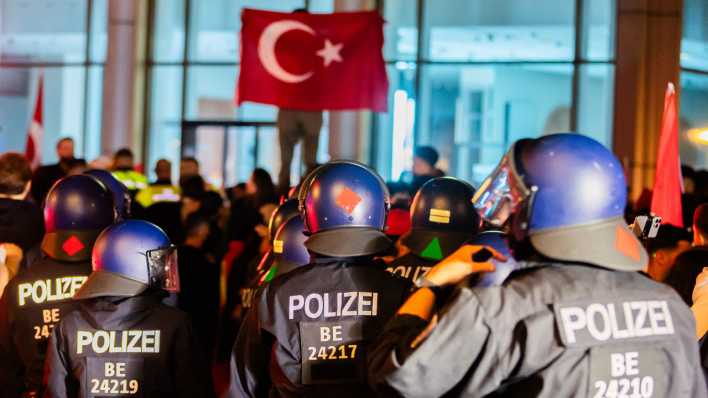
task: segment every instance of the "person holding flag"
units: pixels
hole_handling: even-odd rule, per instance
[[[290,14],[250,9],[244,9],[242,16],[241,45],[241,66],[236,95],[236,104],[248,101],[279,106],[278,125],[281,154],[281,167],[278,184],[283,193],[290,187],[290,165],[295,144],[303,138],[303,157],[308,172],[315,167],[319,133],[322,126],[322,111],[368,109],[379,112],[386,111],[388,83],[382,54],[383,40],[383,20],[377,12],[363,12],[320,14],[311,14],[301,9]]]

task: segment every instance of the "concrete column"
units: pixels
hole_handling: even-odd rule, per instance
[[[368,148],[370,147],[369,134],[371,119],[371,111],[331,111],[329,117],[329,154],[332,159],[352,159],[361,161],[366,163],[370,161]],[[375,9],[375,1],[371,0],[335,0],[334,8],[335,12],[367,10],[371,10]]]
[[[683,0],[619,0],[617,8],[616,53],[613,149],[623,163],[631,186],[630,197],[635,201],[646,186],[650,188],[653,184],[665,90],[668,82],[673,82],[679,90],[679,61],[681,38]]]
[[[108,45],[103,84],[103,110],[101,140],[101,153],[109,154],[122,147],[130,147],[138,160],[142,158],[142,113],[135,114],[136,106],[142,110],[144,90],[140,89],[144,83],[143,75],[144,63],[143,57],[144,51],[147,3],[139,0],[110,0],[108,10]]]

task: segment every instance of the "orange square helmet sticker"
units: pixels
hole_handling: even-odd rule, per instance
[[[337,196],[335,200],[337,205],[341,208],[348,214],[352,214],[356,208],[363,199],[355,192],[348,187],[344,187]]]

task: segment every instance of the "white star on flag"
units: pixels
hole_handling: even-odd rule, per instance
[[[331,62],[335,61],[342,62],[340,52],[342,48],[342,43],[337,44],[335,45],[327,39],[325,39],[325,46],[316,53],[319,56],[323,58],[324,67],[328,67]]]

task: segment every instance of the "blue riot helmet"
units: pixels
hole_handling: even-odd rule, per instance
[[[146,221],[138,220],[128,220],[113,225],[105,229],[96,240],[92,255],[92,265],[93,271],[79,291],[73,297],[79,299],[107,296],[129,297],[138,295],[149,288],[163,289],[169,292],[179,292],[179,282],[176,247],[172,245],[165,232],[155,225]]]
[[[299,195],[300,212],[303,216],[306,231],[311,235],[305,244],[309,250],[320,255],[334,257],[350,257],[371,255],[385,251],[392,243],[383,232],[390,203],[388,191],[385,184],[378,174],[363,164],[352,161],[332,161],[318,167],[306,178]]]
[[[307,237],[304,233],[304,221],[299,217],[292,217],[278,228],[272,246],[273,262],[271,267],[262,280],[264,282],[268,282],[277,276],[282,275],[295,269],[296,268],[310,263],[310,255],[305,245]]]
[[[105,170],[97,169],[91,169],[84,172],[84,173],[93,177],[99,180],[106,186],[113,196],[116,209],[118,213],[118,221],[130,218],[131,206],[132,201],[129,190],[126,186],[113,176],[113,174]]]
[[[417,256],[433,260],[440,260],[449,255],[478,232],[480,224],[480,218],[472,202],[475,191],[474,187],[466,182],[452,177],[441,177],[431,179],[422,186],[415,195],[410,210],[412,229],[401,238],[401,242],[410,249]]]
[[[495,272],[481,273],[475,281],[474,286],[488,287],[501,285],[513,271],[520,269],[520,266],[513,257],[507,237],[503,232],[490,230],[479,233],[473,238],[467,242],[467,244],[485,246],[489,246],[507,258],[504,262],[494,259],[490,260],[495,264]]]
[[[115,221],[116,213],[112,196],[106,187],[96,179],[90,176],[82,175],[73,175],[61,179],[54,184],[48,193],[44,205],[45,234],[41,246],[42,251],[51,258],[62,261],[85,261],[89,259],[94,242],[101,231]]]
[[[475,194],[475,206],[486,221],[498,226],[510,220],[514,239],[518,241],[527,239],[535,251],[549,258],[561,261],[585,263],[613,269],[632,271],[644,270],[649,256],[626,224],[623,217],[626,203],[627,188],[623,169],[620,163],[610,151],[591,138],[573,133],[561,133],[533,139],[524,139],[516,142]]]
[[[298,199],[288,199],[278,206],[271,216],[268,224],[269,232],[269,240],[272,242],[279,227],[291,218],[299,215]]]

